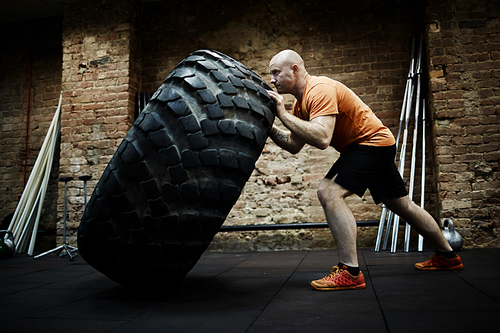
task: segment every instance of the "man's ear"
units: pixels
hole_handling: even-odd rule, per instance
[[[294,77],[298,76],[299,70],[299,66],[297,64],[293,64],[295,65],[292,65],[292,69],[294,74]]]

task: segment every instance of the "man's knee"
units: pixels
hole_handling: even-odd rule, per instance
[[[339,199],[343,199],[348,196],[352,193],[340,185],[335,182],[334,179],[324,179],[320,184],[317,190],[317,195],[320,202],[324,207],[326,204],[334,202]]]
[[[407,196],[406,196],[398,198],[392,199],[387,200],[383,202],[386,205],[388,209],[399,215],[403,214],[404,212],[408,212],[412,207],[411,208],[412,201],[408,199],[410,198]]]
[[[317,190],[317,196],[319,200],[323,207],[324,205],[330,200],[332,191],[329,187],[330,186],[326,185],[324,181],[322,182],[321,182]]]

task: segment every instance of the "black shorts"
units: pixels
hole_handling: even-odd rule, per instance
[[[353,144],[339,158],[334,164],[328,173],[324,178],[332,179],[337,175],[335,182],[362,198],[367,188],[369,189],[373,199],[377,204],[386,200],[403,197],[408,194],[406,190],[404,182],[395,164],[396,145],[381,147]]]

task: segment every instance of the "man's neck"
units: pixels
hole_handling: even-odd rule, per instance
[[[309,74],[306,72],[303,78],[300,79],[300,82],[298,82],[297,88],[295,93],[293,94],[296,99],[300,102],[302,101],[303,96],[307,80]]]

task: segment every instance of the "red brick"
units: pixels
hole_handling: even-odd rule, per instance
[[[446,147],[444,146],[442,147],[438,147],[438,153],[442,155],[457,155],[464,156],[462,155],[468,153],[468,148],[465,146],[450,146]]]
[[[476,161],[478,162],[484,159],[483,154],[464,154],[456,157],[458,161],[462,162],[472,162]]]
[[[448,91],[444,91],[434,94],[434,98],[437,100],[443,100],[458,99],[462,99],[464,95],[463,91],[447,90]],[[448,78],[447,76],[447,80],[448,82]]]
[[[489,142],[500,142],[500,133],[495,133],[493,134],[489,133],[485,133],[482,137],[484,142],[486,143]]]
[[[480,88],[487,88],[485,89],[480,89],[479,91],[480,95],[481,93],[488,94],[488,92],[492,94],[494,93],[489,89],[500,87],[500,81],[496,79],[486,79],[488,80],[483,80],[479,82],[477,82],[477,87]],[[484,96],[487,97],[491,97],[489,96]]]
[[[436,133],[436,135],[440,136],[442,135],[447,136],[460,135],[464,135],[465,133],[465,128],[462,127],[440,126],[435,129]]]
[[[490,59],[490,55],[487,53],[483,53],[481,54],[478,53],[469,55],[465,56],[462,56],[462,58],[461,60],[465,62],[476,62],[487,61]]]
[[[462,114],[464,115],[460,118],[454,120],[454,124],[458,126],[472,126],[479,125],[480,123],[480,119],[477,117],[465,116],[465,114]]]
[[[465,101],[463,100],[449,100],[448,103],[448,107],[452,109],[460,109],[464,107],[465,103]],[[462,110],[458,110],[459,112],[463,112]]]
[[[491,162],[495,161],[499,161],[500,159],[500,151],[492,151],[494,152],[489,152],[484,154],[484,159],[487,161]]]
[[[127,116],[110,116],[106,118],[105,123],[111,124],[114,123],[125,123],[129,121],[129,117]]]
[[[438,110],[435,112],[436,118],[440,119],[449,118],[460,118],[464,117],[464,110],[458,109],[460,110],[453,110],[446,109],[442,110]]]
[[[492,115],[488,116],[484,116],[480,117],[480,123],[483,124],[499,124],[500,122],[500,115]]]
[[[453,56],[437,56],[431,58],[431,64],[434,66],[440,65],[444,65],[448,66],[451,64],[456,64],[460,62],[458,58]]]
[[[475,86],[475,83],[469,82],[462,82],[458,83],[450,83],[447,85],[448,89],[453,90],[466,90],[471,91],[469,90],[474,90]]]
[[[107,93],[108,94],[104,94],[95,96],[93,100],[97,102],[102,102],[113,101],[117,99],[117,94]]]
[[[479,144],[483,142],[483,137],[480,135],[471,136],[473,135],[467,135],[469,136],[461,137],[453,137],[453,138],[452,142],[457,145],[467,145],[467,146],[471,145],[475,145]]]
[[[455,163],[453,164],[440,164],[439,167],[439,171],[442,172],[465,172],[469,169],[467,164],[463,163]]]
[[[480,134],[493,133],[498,132],[498,125],[482,125],[480,126],[471,126],[467,128],[467,132],[470,134]]]
[[[489,62],[485,62],[477,63],[476,66],[477,70],[489,70],[498,69],[498,62],[492,61],[487,61]]]
[[[496,142],[497,143],[491,143],[483,144],[479,145],[472,150],[471,148],[471,151],[484,153],[489,152],[500,151],[500,143]]]
[[[128,91],[129,87],[129,85],[120,85],[118,86],[111,86],[106,88],[107,92],[110,93],[119,93]]]

